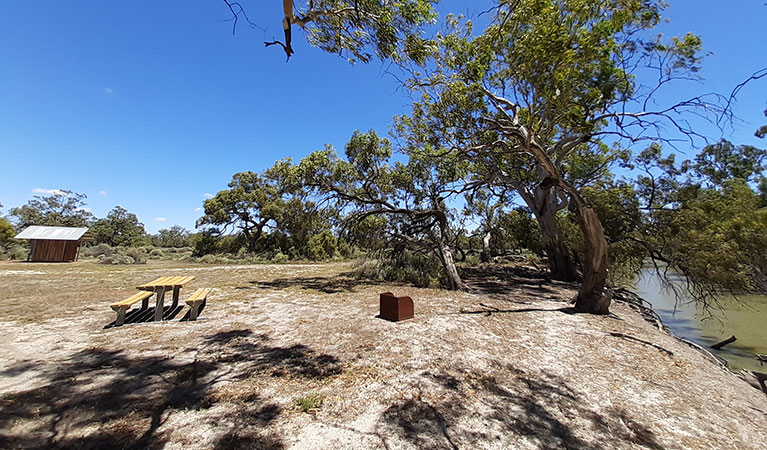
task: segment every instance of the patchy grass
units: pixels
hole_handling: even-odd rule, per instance
[[[763,423],[767,410],[767,397],[651,325],[625,305],[615,304],[609,317],[574,315],[568,309],[574,286],[547,282],[533,269],[501,267],[466,273],[473,292],[451,292],[349,278],[350,264],[222,266],[151,260],[144,266],[103,266],[90,261],[73,264],[0,264],[0,333],[4,338],[0,361],[0,448],[283,448],[287,447],[362,448],[761,448],[767,439]],[[135,286],[162,275],[194,275],[197,279],[182,291],[182,299],[198,286],[214,288],[199,321],[172,321],[105,328],[115,317],[108,305],[135,292]],[[416,318],[396,324],[378,319],[378,293],[388,291],[414,298]],[[614,335],[630,335],[640,340],[621,339]],[[672,354],[641,342],[652,342]]]
[[[309,413],[316,414],[320,409],[324,401],[324,397],[320,395],[315,394],[302,397],[296,400],[296,405],[299,410],[304,413]]]

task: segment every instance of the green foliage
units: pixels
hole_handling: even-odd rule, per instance
[[[7,220],[3,218],[0,218],[0,260],[18,260],[26,258],[28,250],[23,241],[17,241],[12,238],[17,234],[12,224]]]
[[[197,226],[213,226],[195,240],[195,256],[216,253],[237,254],[243,247],[246,253],[268,255],[278,252],[289,254],[292,259],[328,259],[336,253],[324,247],[328,240],[332,211],[320,208],[315,202],[311,201],[301,185],[297,172],[298,168],[288,160],[282,160],[262,173],[241,172],[234,175],[228,189],[220,192],[204,203],[205,215],[197,221]]]
[[[167,229],[160,229],[156,235],[151,236],[151,240],[152,244],[159,247],[172,248],[177,248],[193,246],[189,231],[179,225],[175,225]]]
[[[303,397],[296,400],[296,406],[304,413],[309,413],[316,412],[322,405],[324,401],[324,397],[320,395],[309,395],[304,397]]]
[[[541,253],[543,249],[542,238],[541,232],[536,220],[533,216],[529,209],[520,207],[499,216],[497,233],[494,234],[493,239],[497,241],[492,247],[507,250],[527,249],[535,253]]]
[[[128,211],[120,206],[116,206],[113,210],[109,212],[106,218],[97,220],[92,226],[90,231],[97,243],[103,243],[113,246],[139,246],[145,243],[145,237],[146,233],[143,224],[139,222],[136,215]]]
[[[407,164],[392,160],[393,149],[389,140],[380,137],[372,130],[364,134],[356,130],[345,147],[346,160],[337,156],[331,146],[310,154],[299,163],[298,170],[306,187],[333,203],[335,210],[344,212],[342,223],[344,239],[373,251],[384,251],[387,255],[385,259],[394,261],[408,252],[431,253],[444,268],[450,289],[457,289],[463,282],[451,273],[452,249],[456,247],[458,236],[454,211],[445,203],[452,195],[466,173],[466,164],[458,158],[446,158],[424,152],[417,154],[411,153]]]
[[[725,291],[738,293],[754,291],[767,292],[767,241],[765,237],[767,230],[767,182],[763,178],[765,151],[747,146],[735,146],[726,141],[705,147],[694,160],[677,163],[673,155],[663,156],[660,146],[654,145],[637,155],[636,164],[642,173],[637,178],[637,190],[642,206],[648,212],[642,216],[642,224],[638,231],[628,235],[655,260],[661,262],[672,271],[686,275],[692,293],[705,301]]]
[[[767,134],[767,125],[762,125],[756,130],[755,135],[756,137],[760,138],[764,138]],[[764,112],[765,117],[767,117],[767,108]]]
[[[721,189],[700,189],[695,196],[688,199],[683,203],[668,225],[673,237],[665,252],[673,267],[677,267],[701,289],[715,290],[724,289],[736,292],[746,292],[765,288],[764,282],[767,274],[767,210],[761,204],[761,199],[742,178],[725,181]]]
[[[407,250],[402,251],[380,253],[378,258],[367,258],[360,261],[353,271],[354,275],[359,278],[377,280],[393,281],[411,284],[417,287],[436,287],[445,286],[445,276],[439,260],[434,256],[427,254],[420,254]]]
[[[48,196],[35,196],[27,204],[12,209],[10,213],[18,229],[25,228],[30,225],[76,227],[88,227],[95,218],[86,207],[86,195],[63,190]]]
[[[97,258],[100,264],[124,265],[135,264],[146,264],[148,250],[134,247],[113,247],[105,243],[101,243],[96,245],[83,248],[80,254],[84,257],[88,257]]]
[[[704,179],[711,186],[722,186],[725,181],[736,178],[752,182],[754,177],[762,173],[765,168],[764,164],[767,159],[767,150],[745,145],[735,146],[726,139],[719,142],[705,147],[696,157],[693,163],[688,163],[698,176]]]
[[[330,259],[334,257],[337,251],[337,240],[329,230],[325,230],[320,233],[315,235],[310,238],[307,244],[306,255],[309,259],[317,261],[322,261]]]
[[[11,239],[17,234],[15,229],[9,221],[3,218],[0,218],[0,248],[5,249],[15,242]]]
[[[215,234],[211,231],[207,230],[193,235],[192,240],[194,247],[193,256],[198,257],[211,254],[216,253],[217,240]]]
[[[424,61],[429,52],[429,42],[420,37],[421,26],[433,21],[437,15],[432,6],[438,0],[399,0],[382,2],[378,0],[358,0],[354,1],[334,0],[313,0],[313,9],[307,8],[304,17],[311,17],[314,21],[309,23],[307,29],[309,42],[327,52],[344,56],[352,63],[360,62],[367,63],[375,57],[383,59],[389,58],[401,62],[408,58],[418,62]]]

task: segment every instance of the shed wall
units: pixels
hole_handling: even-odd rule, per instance
[[[38,262],[71,262],[76,260],[79,245],[79,241],[49,240],[35,240],[33,243],[33,249],[31,261]]]

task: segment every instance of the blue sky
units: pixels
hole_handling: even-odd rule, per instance
[[[299,30],[294,38],[295,55],[287,65],[281,48],[264,48],[263,41],[282,37],[280,2],[243,1],[251,17],[264,31],[242,25],[233,37],[226,7],[220,0],[101,2],[27,0],[4,3],[0,18],[0,199],[4,212],[29,200],[36,193],[60,188],[86,193],[93,213],[100,218],[118,204],[137,214],[150,232],[176,224],[192,229],[205,196],[225,188],[233,172],[264,169],[278,159],[290,156],[296,160],[330,142],[340,149],[355,129],[375,129],[385,134],[392,116],[407,111],[408,100],[382,62],[352,66],[343,59],[308,46]],[[692,31],[702,35],[705,49],[712,53],[704,63],[703,81],[693,89],[728,94],[734,86],[767,63],[767,8],[763,1],[713,2],[671,0],[670,21],[661,28],[668,36]],[[735,142],[767,146],[767,142],[752,137],[754,129],[766,120],[761,112],[767,107],[767,78],[743,89],[734,112],[744,120],[728,137]],[[473,13],[486,7],[487,1],[444,1],[440,10]],[[705,133],[718,136],[716,128]]]

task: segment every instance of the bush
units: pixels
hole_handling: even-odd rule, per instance
[[[358,263],[353,272],[356,277],[376,280],[397,281],[408,283],[418,287],[436,287],[444,284],[442,267],[440,261],[436,257],[423,255],[406,251],[375,260],[368,259]]]
[[[125,265],[131,265],[135,263],[135,261],[132,257],[124,255],[115,254],[110,256],[103,255],[99,256],[98,261],[101,264],[109,264],[116,265],[120,264]]]
[[[278,264],[285,263],[289,260],[288,256],[284,254],[281,252],[277,252],[272,259],[272,263]]]
[[[29,250],[25,245],[20,243],[9,245],[4,247],[0,247],[0,260],[26,260],[28,256]]]
[[[129,257],[133,259],[135,264],[146,264],[147,258],[146,254],[143,250],[135,248],[128,248],[124,253],[124,255]]]
[[[335,256],[337,247],[337,240],[329,230],[324,230],[324,231],[311,237],[309,240],[307,245],[306,256],[311,259],[317,261],[322,261],[330,259]]]
[[[82,251],[82,255],[86,257],[90,257],[111,256],[116,253],[116,249],[104,243],[102,243],[97,245],[83,248]]]

